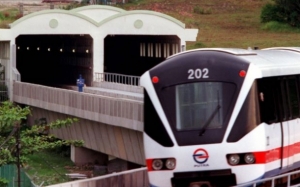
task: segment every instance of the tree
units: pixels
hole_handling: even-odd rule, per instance
[[[30,107],[21,107],[12,103],[13,102],[5,101],[0,106],[0,166],[7,164],[16,164],[19,166],[26,162],[28,155],[42,150],[56,148],[60,147],[64,145],[69,145],[82,146],[84,141],[72,140],[60,140],[49,134],[49,130],[57,128],[65,127],[77,122],[77,118],[69,118],[62,120],[57,120],[48,124],[39,124],[29,125],[25,123],[28,115],[30,115]],[[0,178],[0,187],[1,185],[1,181],[6,182],[6,181]]]
[[[300,27],[300,0],[273,0],[275,4],[269,4],[265,5],[262,9],[261,16],[261,21],[264,22],[274,21],[286,23],[290,24],[291,26]]]

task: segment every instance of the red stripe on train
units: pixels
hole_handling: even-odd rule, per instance
[[[300,142],[291,145],[283,147],[283,151],[281,151],[282,149],[281,147],[266,151],[258,152],[253,152],[253,153],[255,157],[256,161],[254,164],[264,164],[278,160],[282,159],[283,158],[287,158],[300,153]],[[153,171],[152,167],[152,163],[153,159],[146,159],[146,163],[148,170],[149,171]]]
[[[263,152],[254,152],[253,154],[255,155],[256,161],[255,163],[258,164],[263,164],[267,163],[281,159],[287,158],[300,153],[300,142],[299,142],[292,145],[286,146],[282,148],[277,148]],[[283,150],[283,151],[280,150],[284,149]]]

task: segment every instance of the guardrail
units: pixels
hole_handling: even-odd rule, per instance
[[[13,76],[13,80],[20,81],[21,81],[21,76],[18,70],[14,67],[12,69]]]
[[[22,82],[14,81],[13,97],[13,101],[41,108],[48,110],[62,113],[90,120],[127,128],[134,130],[143,131],[143,102],[129,99],[104,96],[93,94],[89,94],[75,91],[50,87]]]
[[[85,147],[91,149],[110,155],[118,157],[118,158],[142,165],[145,164],[145,160],[142,146],[140,145],[142,141],[143,123],[143,102],[131,99],[119,98],[81,92],[33,84],[22,82],[14,81],[13,86],[13,101],[20,104],[28,105],[33,108],[32,119],[43,117],[50,121],[66,117],[65,114],[79,118],[78,124],[50,132],[60,139],[71,139],[77,137],[85,142]]]
[[[94,80],[94,81],[99,82],[106,82],[117,83],[130,85],[135,86],[139,86],[140,77],[138,76],[125,75],[121,74],[109,73],[95,73]]]
[[[8,81],[4,80],[0,80],[0,102],[6,101],[9,100],[8,91],[8,85],[7,87]]]
[[[255,187],[259,185],[260,184],[267,184],[267,186],[272,187],[276,187],[276,182],[281,181],[281,184],[286,184],[283,186],[290,187],[299,187],[299,180],[296,182],[298,182],[297,184],[293,184],[294,176],[295,176],[299,177],[300,173],[299,169],[298,171],[291,172],[277,176],[263,179],[246,183],[239,185],[233,187]]]
[[[138,168],[140,169],[135,169],[127,171],[120,172],[118,173],[114,173],[102,176],[87,179],[79,180],[71,182],[63,183],[55,185],[47,186],[50,187],[79,187],[83,186],[94,187],[104,186],[111,187],[149,187],[149,182],[147,174],[147,169],[145,168]]]
[[[17,177],[18,179],[17,173],[17,169],[16,165],[12,164],[8,164],[10,165],[2,165],[0,168],[0,177],[6,179],[8,182],[8,184],[3,186],[9,187],[13,187],[18,186],[17,182],[18,184]],[[36,187],[38,186],[34,184],[26,173],[25,173],[22,168],[20,172],[20,177],[21,181],[20,182],[21,186],[32,187]]]

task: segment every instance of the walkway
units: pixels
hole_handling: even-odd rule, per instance
[[[46,118],[48,122],[68,116],[73,116],[79,118],[79,122],[69,127],[60,129],[53,132],[58,138],[65,139],[79,139],[85,142],[84,147],[116,157],[125,160],[142,165],[146,165],[145,164],[142,135],[143,127],[143,94],[118,90],[112,90],[105,88],[85,88],[86,93],[70,90],[44,86],[16,81],[13,86],[13,101],[19,103],[31,106],[33,115],[36,118],[31,121],[42,118]],[[133,86],[111,83],[107,83],[106,87],[111,85],[123,87],[131,87]],[[142,88],[134,88],[141,92]]]

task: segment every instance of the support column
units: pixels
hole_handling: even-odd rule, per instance
[[[107,155],[103,153],[97,152],[93,150],[82,147],[79,147],[71,146],[71,159],[76,165],[80,166],[85,164],[90,163],[98,165],[107,165],[108,161],[108,155]]]
[[[95,72],[99,73],[103,73],[104,59],[104,47],[103,49],[104,42],[104,38],[100,35],[94,36],[96,35],[92,35],[93,41],[93,69],[95,74]]]

